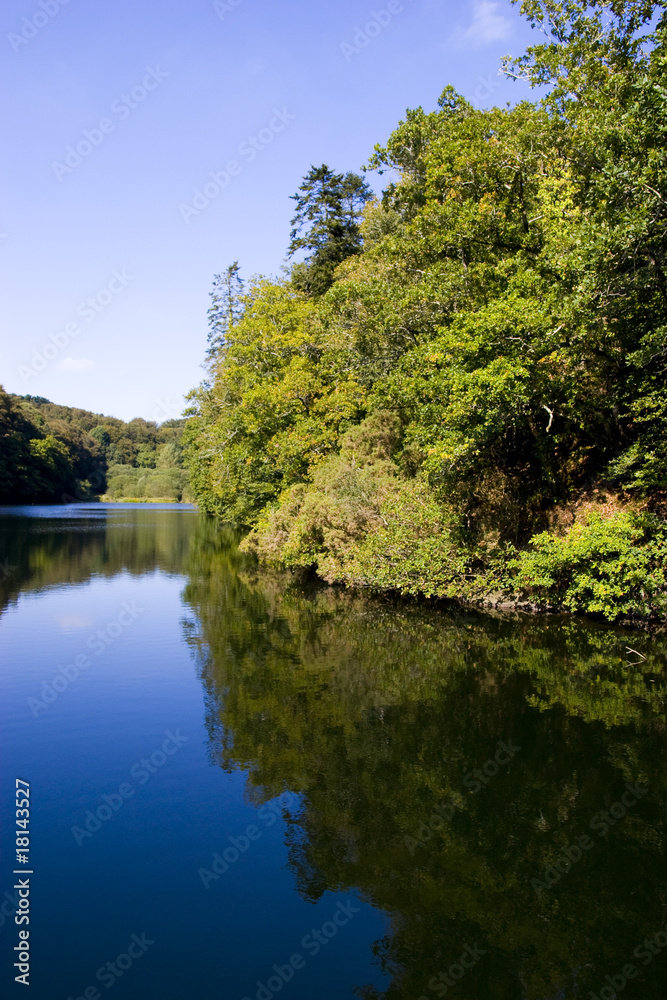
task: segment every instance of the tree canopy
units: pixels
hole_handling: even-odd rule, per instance
[[[0,503],[69,503],[95,499],[104,494],[113,500],[121,497],[179,499],[188,491],[188,474],[183,467],[181,441],[185,419],[167,420],[161,424],[138,417],[128,422],[76,408],[61,406],[41,397],[8,395],[0,386]]]
[[[187,440],[197,495],[203,507],[253,530],[246,543],[263,559],[315,568],[326,580],[443,596],[507,594],[615,616],[641,608],[665,615],[667,369],[666,199],[667,195],[667,22],[664,3],[527,2],[521,8],[545,39],[505,65],[507,74],[526,77],[544,96],[508,107],[479,110],[447,86],[433,111],[410,109],[383,145],[376,145],[367,167],[391,175],[381,199],[358,199],[359,220],[349,218],[355,252],[344,253],[339,218],[345,175],[313,166],[300,189],[290,251],[308,254],[283,280],[257,279],[248,290],[208,394],[196,394]],[[564,541],[561,549],[542,542],[545,532]]]
[[[361,176],[352,172],[337,175],[325,163],[318,167],[312,166],[293,198],[296,203],[296,212],[291,222],[292,228],[287,256],[292,257],[300,251],[305,251],[305,259],[293,269],[292,280],[300,289],[313,296],[322,295],[332,285],[336,267],[349,257],[361,251],[361,235],[359,224],[363,208],[372,196],[371,189]]]

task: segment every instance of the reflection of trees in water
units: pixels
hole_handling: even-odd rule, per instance
[[[636,667],[627,665],[627,635],[554,618],[514,622],[374,599],[311,585],[291,575],[260,573],[236,549],[233,534],[187,512],[140,509],[76,519],[76,532],[66,517],[47,522],[0,518],[0,563],[15,568],[0,577],[3,606],[20,592],[125,572],[137,574],[156,570],[189,575],[184,597],[196,614],[197,626],[183,625],[201,664],[212,755],[223,768],[249,770],[249,797],[258,802],[288,788],[302,795],[301,811],[288,822],[289,861],[301,894],[315,900],[326,890],[355,888],[390,915],[389,931],[377,945],[377,959],[393,977],[387,998],[438,997],[436,976],[476,942],[487,952],[450,992],[457,997],[540,1000],[547,997],[586,997],[632,958],[632,948],[660,927],[667,898],[667,871],[664,858],[664,643],[639,640],[647,659]],[[618,799],[625,781],[639,779],[651,792],[602,839],[589,828],[592,816]],[[589,832],[595,847],[539,899],[531,885],[577,836]],[[522,750],[476,793],[464,785],[464,776],[490,758],[499,740],[513,740]],[[664,960],[658,956],[626,994],[651,1000],[663,997]],[[430,821],[442,803],[454,803],[454,815],[443,825]],[[429,836],[421,847],[405,839]]]
[[[309,585],[290,575],[259,574],[235,549],[232,537],[201,521],[185,598],[196,613],[199,629],[188,637],[198,653],[207,700],[211,752],[223,769],[247,768],[251,798],[260,799],[290,788],[302,795],[302,811],[288,826],[290,864],[302,895],[316,900],[324,890],[355,888],[390,915],[390,930],[377,945],[377,958],[393,979],[386,997],[437,997],[436,974],[449,968],[475,941],[486,953],[451,992],[455,996],[502,998],[586,997],[631,958],[633,947],[660,927],[667,898],[667,869],[664,858],[664,690],[661,686],[665,645],[641,640],[652,652],[639,667],[626,666],[627,635],[558,619],[513,622],[367,598]],[[626,780],[640,780],[651,792],[603,838],[589,828],[594,815],[619,798]],[[531,884],[582,833],[590,833],[595,847],[539,899]],[[522,750],[477,793],[463,785],[464,775],[488,761],[500,739],[513,741]],[[664,970],[657,959],[636,982],[635,996],[663,998]],[[438,805],[447,802],[457,806],[449,822],[428,825]],[[405,841],[421,834],[429,838],[421,847]],[[377,996],[371,988],[359,990],[365,998]]]
[[[140,574],[159,569],[168,573],[183,573],[195,518],[191,511],[106,508],[99,506],[84,514],[74,507],[70,516],[63,508],[53,508],[54,517],[0,516],[0,611],[24,590],[35,591],[65,583],[85,583],[94,576],[111,577],[123,571]]]

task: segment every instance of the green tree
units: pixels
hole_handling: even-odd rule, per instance
[[[90,430],[90,436],[96,440],[99,443],[100,447],[104,453],[106,455],[111,444],[111,437],[107,428],[102,425],[98,425]]]
[[[188,475],[182,467],[181,444],[185,419],[167,421],[161,426],[139,418],[129,422],[79,409],[57,405],[42,397],[9,395],[0,390],[0,498],[2,502],[32,502],[67,503],[94,499],[106,493],[114,497],[143,494],[138,486],[138,469],[155,468],[161,448],[169,444],[173,450],[164,455],[170,466],[178,469],[178,475],[162,481],[172,483],[173,489],[165,495],[177,498],[188,494]],[[132,481],[134,492],[119,490],[120,475],[127,486]],[[106,482],[110,465],[114,469],[113,484]]]
[[[210,293],[211,305],[207,313],[209,329],[208,334],[208,346],[206,356],[206,362],[210,369],[223,352],[231,331],[242,315],[242,303],[243,281],[240,277],[240,264],[235,260],[225,271],[214,276],[213,289]]]
[[[664,3],[526,0],[521,11],[547,38],[505,69],[543,89],[538,100],[481,111],[447,86],[433,111],[410,109],[368,165],[393,177],[380,200],[368,202],[365,188],[349,184],[350,204],[345,208],[345,176],[312,166],[297,195],[289,253],[306,255],[291,271],[291,287],[264,279],[252,288],[250,314],[235,327],[234,346],[218,371],[189,436],[192,459],[204,471],[208,507],[259,529],[247,542],[264,558],[315,567],[325,579],[444,596],[471,596],[476,586],[503,597],[517,581],[511,568],[515,552],[544,531],[566,534],[592,496],[602,520],[592,545],[579,545],[578,527],[561,553],[616,552],[614,509],[632,517],[641,505],[664,520],[667,479],[667,80],[667,16]],[[611,616],[640,606],[619,550],[605,571],[622,600],[592,599],[581,559],[571,586],[588,595],[577,607]],[[391,453],[362,467],[348,449],[353,425],[383,422],[395,429]],[[649,546],[638,558],[658,580],[664,566],[659,523],[650,536],[639,533],[630,546]],[[546,595],[537,563],[553,554],[542,538],[539,559],[526,559],[521,585],[527,593]]]
[[[350,369],[346,341],[329,339],[314,315],[315,306],[288,282],[278,283],[261,280],[255,283],[246,297],[243,317],[236,325],[217,368],[213,386],[202,386],[192,394],[191,418],[185,436],[187,460],[196,493],[204,509],[241,524],[251,524],[266,505],[285,487],[308,478],[309,470],[335,447],[340,427],[358,418],[364,393]]]
[[[318,167],[312,166],[293,198],[296,203],[296,212],[291,222],[292,228],[287,256],[293,256],[301,251],[305,251],[305,260],[294,268],[294,280],[297,286],[312,296],[322,295],[331,285],[336,267],[348,257],[359,252],[361,245],[360,217],[364,204],[373,197],[369,186],[359,175],[349,172],[345,175],[334,173],[325,163]]]

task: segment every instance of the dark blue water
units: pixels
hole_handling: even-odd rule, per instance
[[[661,639],[555,618],[510,621],[372,599],[323,588],[289,574],[260,571],[238,552],[234,536],[182,505],[86,505],[57,508],[3,508],[0,518],[2,701],[2,978],[11,994],[47,1000],[106,997],[136,1000],[303,1000],[313,998],[470,998],[663,997],[667,971],[665,827],[665,645]],[[30,865],[29,924],[15,924],[15,868],[14,779],[30,782]],[[29,929],[30,989],[14,981],[13,953],[20,929]]]

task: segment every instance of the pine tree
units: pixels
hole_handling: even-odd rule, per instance
[[[207,314],[209,327],[208,338],[208,346],[206,354],[206,367],[211,368],[224,349],[227,341],[229,331],[238,321],[242,314],[241,296],[243,289],[243,280],[239,277],[240,266],[238,261],[234,261],[225,271],[214,276],[213,290],[210,292],[211,304]]]
[[[334,173],[325,163],[318,167],[312,166],[295,195],[291,196],[298,206],[291,223],[292,228],[288,253],[290,257],[305,250],[305,259],[294,266],[293,282],[312,296],[318,296],[327,290],[332,283],[335,269],[341,262],[361,249],[361,237],[359,221],[364,205],[372,196],[371,189],[359,175],[349,172],[345,175]]]

